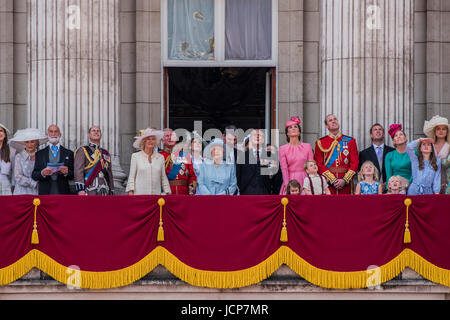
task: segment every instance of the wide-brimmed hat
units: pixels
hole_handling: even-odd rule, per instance
[[[25,142],[28,141],[38,140],[39,141],[39,145],[42,144],[46,143],[48,141],[48,137],[38,129],[32,128],[28,128],[26,129],[22,129],[17,131],[14,135],[9,141],[10,146],[19,151],[23,150],[25,146]]]
[[[137,149],[140,149],[141,142],[146,138],[151,136],[155,136],[157,140],[157,143],[158,145],[163,136],[163,132],[159,130],[156,130],[151,128],[147,128],[139,131],[137,136],[134,138],[136,139],[133,144],[133,147]]]
[[[450,126],[447,118],[442,117],[438,115],[432,117],[429,121],[425,121],[423,131],[426,136],[434,139],[435,137],[435,127],[443,125],[443,126],[447,126],[448,130],[447,131],[447,142],[449,142],[450,144],[450,132],[449,134]]]
[[[9,129],[1,123],[0,122],[0,127],[2,127],[5,131],[8,136],[10,133]]]

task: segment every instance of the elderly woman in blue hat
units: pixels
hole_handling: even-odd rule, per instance
[[[224,160],[224,142],[220,139],[213,139],[205,149],[204,156],[205,154],[205,161],[200,167],[200,173],[198,179],[198,183],[197,194],[202,195],[233,195],[237,189],[236,173],[234,164],[227,164]]]

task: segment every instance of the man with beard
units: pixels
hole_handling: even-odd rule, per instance
[[[48,141],[47,147],[37,152],[34,169],[32,173],[32,178],[39,183],[38,184],[39,195],[47,195],[70,194],[69,180],[74,179],[74,156],[72,151],[63,147],[60,143],[61,139],[61,132],[58,126],[53,124],[49,126],[47,131]]]
[[[164,129],[163,142],[163,148],[160,152],[163,156],[165,160],[165,165],[166,173],[171,189],[171,194],[186,195],[191,195],[195,194],[197,185],[197,179],[190,156],[188,153],[180,151],[173,154],[174,148],[177,142],[177,137],[171,128]]]
[[[391,147],[384,144],[385,134],[384,128],[378,122],[371,127],[370,131],[370,135],[372,142],[372,146],[363,150],[359,154],[359,165],[358,172],[362,164],[366,161],[370,161],[374,164],[378,171],[380,176],[380,182],[386,183],[386,176],[384,160],[385,160],[386,154],[396,149]]]
[[[357,172],[359,161],[359,156],[355,139],[349,136],[343,135],[340,131],[339,121],[335,115],[330,114],[325,117],[325,125],[330,134],[323,137],[316,141],[314,156],[316,162],[319,169],[319,174],[323,175],[328,181],[331,194],[349,194],[353,193],[352,182],[353,177]]]
[[[76,191],[78,195],[114,195],[114,182],[112,168],[112,160],[108,151],[100,146],[102,135],[99,125],[90,127],[88,132],[89,144],[81,147],[76,150],[74,154],[74,175]]]

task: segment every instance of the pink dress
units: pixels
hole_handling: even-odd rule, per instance
[[[307,143],[300,143],[296,146],[290,145],[289,143],[280,147],[279,152],[280,167],[281,167],[283,179],[283,183],[280,191],[280,195],[286,195],[286,187],[290,180],[297,180],[302,187],[304,179],[307,175],[304,169],[304,165],[307,160],[313,160],[313,153],[311,145]]]

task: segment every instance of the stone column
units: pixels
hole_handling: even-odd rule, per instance
[[[280,128],[280,145],[286,144],[286,137],[284,133],[284,124],[292,116],[298,116],[303,118],[303,44],[303,0],[280,0],[278,6],[278,19],[279,23],[278,38],[278,57],[279,61],[278,68],[278,105],[279,109],[278,116],[278,126]]]
[[[359,148],[364,148],[370,144],[369,129],[372,124],[378,122],[387,127],[392,123],[402,123],[408,135],[411,137],[413,118],[413,0],[322,0],[321,84],[321,120],[330,113],[335,113],[340,120],[343,133],[351,135],[357,139]],[[321,122],[321,134],[326,134],[325,125]]]
[[[13,10],[13,0],[5,0],[0,2],[0,121],[12,131],[13,129],[13,114],[14,92],[14,33]]]
[[[161,128],[161,107],[162,103],[161,88],[161,73],[162,69],[161,60],[161,11],[160,0],[136,0],[136,101],[136,131],[150,127]]]
[[[426,35],[422,35],[426,40],[426,82],[423,84],[426,89],[426,119],[430,119],[435,115],[439,115],[450,119],[450,62],[449,58],[450,50],[450,1],[444,0],[437,0],[433,1],[417,1],[426,15],[421,18],[427,21]],[[422,121],[420,130],[423,135],[423,123]]]
[[[28,91],[27,93],[28,83],[27,50],[27,30],[26,26],[28,17],[27,12],[27,0],[14,0],[14,81],[14,131],[19,129],[28,127],[27,107]]]
[[[44,130],[52,123],[59,125],[62,131],[65,145],[73,150],[79,146],[87,143],[88,128],[93,125],[99,125],[103,132],[102,146],[110,151],[113,159],[114,174],[117,179],[115,189],[120,191],[125,174],[120,168],[119,153],[119,0],[94,0],[90,1],[80,0],[28,0],[28,38],[29,46],[28,59],[29,63],[28,104],[29,125]]]
[[[136,127],[136,0],[120,0],[120,59],[121,97],[119,125],[120,131],[120,155],[121,165],[125,172],[129,172],[130,161],[132,153],[136,151],[132,145],[137,132]]]

